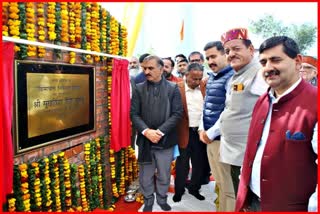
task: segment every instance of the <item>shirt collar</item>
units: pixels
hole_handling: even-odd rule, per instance
[[[184,82],[185,86],[185,91],[189,91],[200,90],[200,85],[194,89],[193,89],[189,87],[188,86],[186,82],[187,81]]]
[[[274,96],[275,92],[273,88],[270,89],[269,94],[270,98],[275,102],[277,102],[281,99],[280,98],[292,92],[299,84],[302,80],[302,79],[303,78],[299,77],[298,81],[297,81],[289,88],[281,95],[278,97],[277,98]]]

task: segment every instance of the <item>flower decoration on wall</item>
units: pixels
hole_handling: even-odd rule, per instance
[[[53,41],[55,40],[57,35],[56,34],[55,30],[56,20],[56,3],[54,2],[48,2],[47,9],[47,21],[48,37],[49,41]]]
[[[44,43],[46,39],[45,24],[45,13],[46,15],[45,10],[44,3],[42,3],[38,2],[37,4],[36,2],[37,14],[37,31],[38,41]],[[46,49],[44,47],[40,46],[38,46],[38,56],[39,58],[43,58],[44,57],[46,53]]]
[[[116,19],[112,16],[111,15],[111,20],[110,24],[111,29],[110,33],[111,41],[111,54],[116,55],[120,54],[119,53],[119,32],[118,23]]]
[[[2,2],[2,35],[5,36],[9,36],[9,31],[8,33],[9,29],[8,25],[9,13],[9,2]]]
[[[68,3],[66,2],[62,2],[60,3],[61,9],[61,42],[68,43],[69,41],[69,20]]]
[[[35,27],[36,26],[35,23],[35,3],[29,2],[26,3],[26,27],[27,39],[30,41],[34,41],[36,40],[35,35],[36,32]],[[27,53],[28,57],[33,57],[37,55],[37,48],[36,46],[28,45],[27,48]]]
[[[91,8],[91,50],[96,52],[100,52],[100,12],[99,13],[101,5],[100,7],[98,4],[99,3],[92,3]],[[94,56],[94,62],[99,62],[100,60],[100,56]]]

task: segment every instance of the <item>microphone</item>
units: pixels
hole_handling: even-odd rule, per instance
[[[280,73],[280,71],[276,70],[272,70],[268,72],[265,72],[264,75],[266,77],[268,77],[272,75],[279,75]]]

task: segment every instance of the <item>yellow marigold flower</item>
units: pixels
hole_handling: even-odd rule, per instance
[[[22,171],[27,170],[28,167],[27,164],[20,164],[19,166],[19,170]]]
[[[14,47],[14,51],[17,52],[21,51],[20,50],[20,47],[16,45]]]
[[[49,40],[55,40],[56,38],[56,33],[52,32],[47,33],[49,34]]]
[[[42,35],[41,34],[38,38],[39,41],[43,42],[45,40],[45,36]]]
[[[76,60],[75,58],[71,58],[69,62],[70,64],[74,64]]]
[[[16,6],[10,6],[9,8],[9,12],[12,13],[13,13],[17,14],[19,11],[18,7]]]
[[[9,202],[9,207],[11,204],[11,206],[15,204],[16,199],[15,198],[11,198],[7,201]]]
[[[10,13],[9,16],[11,19],[19,19],[19,15],[15,13]]]
[[[2,27],[2,31],[8,31],[8,26],[4,25]]]
[[[60,152],[59,154],[59,158],[60,157],[64,158],[65,153],[64,152]]]
[[[76,55],[76,53],[74,52],[70,52],[70,57],[75,57]]]

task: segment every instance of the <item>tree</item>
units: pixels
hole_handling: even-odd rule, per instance
[[[312,46],[317,39],[317,27],[314,25],[309,23],[305,23],[301,25],[292,24],[286,27],[281,21],[274,19],[272,15],[268,14],[261,18],[256,21],[251,20],[249,28],[251,32],[260,35],[265,39],[273,36],[277,36],[284,35],[289,37],[295,40],[300,48],[300,52],[303,54]]]

